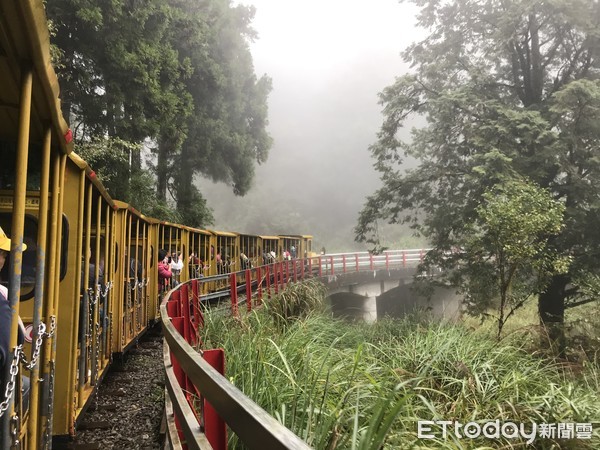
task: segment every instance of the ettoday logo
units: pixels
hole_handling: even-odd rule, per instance
[[[463,424],[459,422],[447,420],[438,420],[434,421],[417,421],[418,437],[424,439],[434,439],[440,437],[447,439],[449,432],[459,439],[474,439],[482,437],[490,439],[524,439],[529,445],[537,438],[584,439],[592,439],[592,423],[545,423],[537,424],[533,422],[529,423],[502,422],[498,420],[482,422],[470,422]]]

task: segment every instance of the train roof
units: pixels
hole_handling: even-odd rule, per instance
[[[31,119],[30,139],[31,143],[42,143],[45,131],[43,124],[51,124],[53,145],[58,143],[62,151],[67,154],[72,151],[72,133],[62,115],[60,104],[60,93],[58,80],[52,65],[50,54],[50,40],[43,2],[36,0],[0,0],[0,84],[5,87],[0,92],[0,139],[14,140],[18,134],[21,99],[20,95],[23,76],[30,66],[33,70]]]
[[[215,230],[208,230],[212,233],[216,235],[222,236],[233,237],[238,237],[238,233],[225,231]]]
[[[98,190],[103,197],[104,197],[111,207],[116,208],[115,202],[107,191],[102,183],[98,178],[96,174],[86,161],[74,152],[70,152],[68,156],[71,161],[81,169],[85,171],[87,177]]]
[[[160,221],[154,218],[145,215],[127,203],[122,201],[113,199],[114,209],[125,209],[149,223],[159,223]]]

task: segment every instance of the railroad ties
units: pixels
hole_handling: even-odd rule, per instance
[[[113,364],[87,409],[78,422],[75,439],[68,442],[55,442],[53,446],[54,450],[91,450],[111,448],[116,449],[159,449],[165,437],[162,424],[164,405],[164,368],[162,364],[162,337],[159,325],[152,327],[125,355],[116,355]]]

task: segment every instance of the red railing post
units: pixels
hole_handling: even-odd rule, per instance
[[[422,263],[424,259],[424,254],[423,249],[420,249],[420,262]]]
[[[280,263],[279,262],[275,263],[274,263],[273,267],[274,277],[274,292],[276,296],[279,292],[279,287]]]
[[[322,277],[322,258],[320,255],[318,259],[319,266],[318,273],[319,277]]]
[[[293,273],[292,274],[294,283],[295,282],[297,282],[298,276],[297,267],[298,259],[293,259],[292,262]]]
[[[333,256],[331,256],[330,259],[331,271],[331,275],[334,275],[335,271],[334,272],[333,260]]]
[[[374,269],[374,265],[373,254],[370,253],[369,255],[370,265],[370,270],[373,270]]]
[[[266,267],[266,271],[265,275],[267,292],[267,298],[270,298],[271,296],[271,265],[267,265]]]
[[[406,267],[407,258],[406,257],[406,253],[403,249],[402,253],[403,267]]]
[[[262,301],[262,282],[263,284],[262,275],[262,269],[260,266],[256,268],[257,280],[257,304],[260,304]]]
[[[301,259],[303,260],[300,260],[300,274],[301,280],[304,280],[305,278],[305,259]]]
[[[343,267],[343,272],[345,275],[346,271],[346,256],[345,253],[342,257]]]
[[[236,273],[232,272],[230,275],[230,289],[231,307],[231,311],[233,316],[238,317],[238,305],[237,288],[237,284]]]
[[[190,312],[188,292],[188,284],[183,284],[179,286],[180,296],[182,315],[184,319],[184,331],[183,336],[187,343],[191,343],[190,322]]]
[[[386,270],[389,270],[389,254],[387,251],[385,254],[386,260],[385,262],[386,266]]]
[[[204,404],[204,425],[206,437],[210,444],[213,450],[227,450],[227,429],[225,421],[218,415],[216,411],[203,397],[201,400]],[[212,349],[204,351],[203,358],[222,375],[225,375],[225,355],[223,349]]]
[[[246,269],[245,273],[246,281],[246,297],[247,311],[251,311],[252,309],[252,286],[251,271],[250,269]]]
[[[356,272],[359,272],[359,258],[358,254],[353,255],[355,256],[355,262]]]

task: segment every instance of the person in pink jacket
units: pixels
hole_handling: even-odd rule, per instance
[[[160,249],[158,255],[158,277],[159,291],[164,291],[171,279],[172,275],[168,258],[168,252],[164,249]]]

